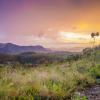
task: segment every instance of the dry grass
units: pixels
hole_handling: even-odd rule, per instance
[[[57,100],[61,100],[64,98],[71,97],[71,96],[75,90],[80,89],[82,89],[89,84],[91,84],[95,83],[95,78],[94,76],[99,73],[98,67],[99,65],[100,66],[98,62],[97,65],[97,66],[93,67],[91,63],[92,62],[88,60],[90,59],[84,58],[83,59],[76,61],[69,62],[71,63],[69,64],[68,62],[64,63],[54,64],[49,64],[48,66],[44,65],[39,65],[39,67],[33,68],[25,68],[21,65],[19,66],[15,66],[15,68],[9,67],[11,66],[0,67],[0,99],[3,100],[10,100],[13,98],[22,98],[25,100],[27,100],[27,98],[30,98],[30,100],[41,100],[40,98],[46,97],[43,99],[46,100],[51,97],[53,98],[57,98]]]
[[[78,88],[77,85],[78,83],[82,89],[84,85],[87,85],[87,83],[94,83],[94,80],[89,72],[87,68],[84,68],[85,72],[81,72],[81,69],[75,65],[76,63],[70,67],[65,66],[63,67],[60,65],[51,65],[48,67],[44,66],[36,68],[24,68],[22,67],[13,69],[8,67],[2,68],[0,68],[0,94],[1,98],[4,94],[4,96],[27,96],[25,97],[33,96],[33,97],[37,95],[40,96],[49,96],[47,97],[54,96],[65,97],[70,95],[72,91],[73,91]],[[66,64],[64,63],[64,65],[68,65]],[[80,63],[79,61],[78,63]],[[72,66],[74,65],[74,67]]]

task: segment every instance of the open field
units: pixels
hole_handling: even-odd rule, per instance
[[[56,62],[55,63],[41,64],[37,66],[39,67],[32,67],[28,68],[28,64],[25,68],[23,64],[16,64],[13,69],[11,65],[1,65],[0,70],[0,100],[42,100],[40,99],[46,100],[50,99],[61,100],[65,99],[65,100],[69,99],[76,100],[73,96],[74,92],[78,90],[84,90],[84,87],[88,86],[88,85],[96,83],[96,77],[100,77],[100,52],[98,49],[96,52],[95,60],[95,64],[94,66],[92,62],[93,56],[86,56],[86,55],[75,61],[75,60],[68,61],[60,63]]]

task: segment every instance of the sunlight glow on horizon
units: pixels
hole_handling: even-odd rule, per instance
[[[90,37],[91,36],[86,34],[82,34],[71,32],[66,32],[60,31],[62,32],[59,32],[62,37],[75,39],[76,38],[82,38],[89,39]]]
[[[79,42],[84,43],[88,43],[91,38],[90,35],[86,34],[82,34],[71,32],[66,32],[60,31],[59,33],[61,38],[63,39],[61,40],[68,41],[76,43],[78,42],[79,44]]]
[[[93,39],[92,39],[90,34],[83,34],[71,32],[68,32],[60,31],[59,34],[63,42],[64,41],[66,42],[64,43],[70,42],[71,44],[71,41],[74,45],[74,43],[78,45],[80,47],[82,46],[85,47],[83,46],[87,47],[91,47],[93,42]],[[99,45],[100,43],[100,38],[98,37],[96,37],[96,40],[95,45]]]

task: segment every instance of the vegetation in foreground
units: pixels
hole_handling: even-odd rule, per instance
[[[30,67],[32,68],[24,67],[23,65],[19,64],[17,66],[17,63],[13,69],[12,66],[8,65],[1,65],[0,70],[0,99],[3,100],[39,100],[44,99],[42,100],[47,100],[52,98],[54,100],[61,100],[66,99],[64,100],[70,99],[75,100],[74,96],[73,98],[73,93],[78,90],[83,90],[84,88],[85,87],[96,82],[96,78],[99,77],[100,77],[100,50],[98,50],[96,51],[95,62],[95,66],[92,62],[93,56],[88,56],[86,55],[82,57],[78,60],[76,61],[72,60],[69,62],[58,63],[46,64],[42,64],[35,68]]]

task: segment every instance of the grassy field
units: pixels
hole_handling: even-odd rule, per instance
[[[38,65],[38,67],[29,68],[19,64],[14,66],[14,68],[11,67],[13,66],[7,65],[1,65],[0,70],[0,100],[42,100],[50,100],[48,99],[55,100],[67,100],[69,99],[76,100],[73,96],[74,92],[78,90],[82,90],[87,86],[96,82],[96,77],[100,77],[100,50],[96,51],[95,62],[95,66],[92,62],[93,57],[91,56],[85,56],[76,61],[73,60],[69,62],[57,63],[48,64],[44,64]]]

